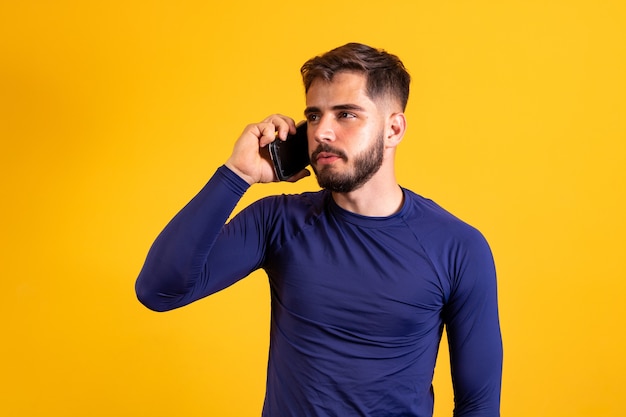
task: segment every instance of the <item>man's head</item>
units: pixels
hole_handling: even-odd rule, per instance
[[[321,79],[330,83],[336,74],[345,71],[361,73],[367,78],[367,93],[371,100],[376,102],[380,99],[390,99],[399,106],[401,111],[405,111],[409,94],[410,76],[399,58],[382,50],[373,48],[359,43],[349,43],[307,61],[301,68],[301,72],[306,93],[315,79]]]

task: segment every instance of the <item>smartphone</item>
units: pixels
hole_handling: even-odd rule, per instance
[[[307,126],[306,122],[302,122],[297,127],[297,132],[293,135],[288,135],[287,139],[283,141],[277,138],[275,141],[269,144],[269,152],[277,177],[280,181],[284,181],[301,171],[310,163],[308,151]]]

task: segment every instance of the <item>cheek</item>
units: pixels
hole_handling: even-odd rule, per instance
[[[354,150],[366,148],[370,140],[371,132],[374,131],[373,127],[363,124],[352,123],[337,127],[336,132],[335,130],[337,141]]]
[[[371,149],[376,143],[380,141],[384,133],[384,128],[380,126],[369,125],[365,127],[358,127],[346,129],[345,133],[345,137],[350,139],[346,141],[346,146],[349,146],[350,150],[353,154],[357,153],[361,153]]]

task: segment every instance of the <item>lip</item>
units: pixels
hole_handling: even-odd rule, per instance
[[[328,152],[322,152],[317,155],[316,160],[317,163],[326,164],[330,164],[338,160],[342,159],[342,157],[334,153]]]

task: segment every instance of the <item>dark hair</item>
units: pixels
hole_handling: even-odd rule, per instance
[[[348,43],[307,61],[301,68],[301,72],[306,93],[314,80],[319,78],[330,82],[337,73],[344,71],[352,71],[363,73],[367,79],[366,87],[368,96],[373,99],[383,96],[388,96],[398,100],[404,111],[408,101],[409,92],[410,76],[403,64],[397,56],[388,53],[381,49],[376,49],[366,45],[357,43]]]

